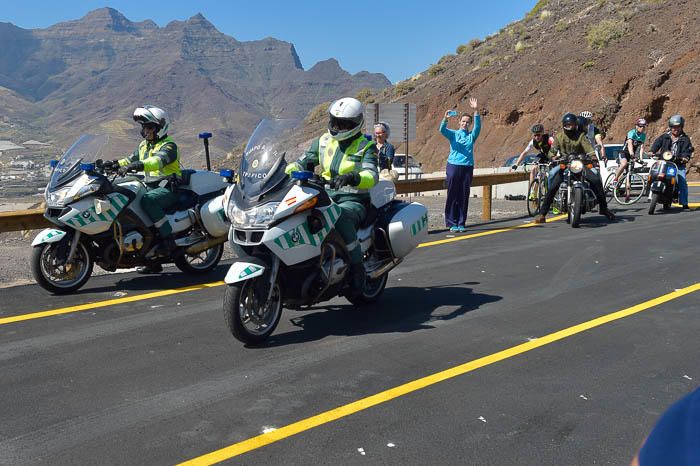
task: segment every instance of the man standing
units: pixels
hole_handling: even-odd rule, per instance
[[[473,147],[481,128],[480,116],[477,109],[477,99],[472,97],[469,101],[469,105],[474,111],[474,126],[472,130],[468,129],[472,121],[472,117],[466,113],[461,117],[458,130],[451,130],[447,128],[448,119],[452,116],[456,116],[453,110],[446,111],[439,129],[442,135],[448,139],[450,146],[450,151],[447,161],[446,173],[447,195],[445,210],[445,221],[451,232],[464,232],[467,218],[469,197],[474,165]]]

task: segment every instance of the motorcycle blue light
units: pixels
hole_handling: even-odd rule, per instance
[[[58,160],[52,159],[49,163],[51,168],[55,168],[58,164]]]
[[[199,133],[198,136],[201,139],[207,139],[212,137],[212,133],[210,132],[201,132],[203,133]]]
[[[232,178],[233,176],[233,171],[229,169],[221,169],[219,173],[219,175],[225,178]]]
[[[304,181],[309,179],[313,176],[313,172],[309,171],[294,171],[291,175],[293,179],[298,180],[302,180]]]
[[[95,164],[91,163],[81,163],[80,165],[80,169],[84,171],[94,171],[95,169]]]

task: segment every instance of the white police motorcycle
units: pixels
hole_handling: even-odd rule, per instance
[[[371,205],[367,218],[358,232],[366,275],[366,284],[363,290],[350,289],[349,260],[346,245],[334,227],[342,211],[327,194],[328,182],[308,171],[293,173],[291,178],[285,174],[286,160],[297,161],[303,150],[294,139],[297,122],[288,120],[262,120],[251,137],[244,152],[239,172],[239,182],[226,190],[227,215],[231,222],[229,241],[238,258],[225,277],[226,287],[223,309],[226,322],[234,337],[247,344],[261,343],[271,335],[279,322],[283,307],[299,309],[342,295],[358,307],[378,300],[387,285],[389,271],[398,265],[427,235],[428,219],[427,209],[419,203],[406,203],[394,199],[396,191],[393,181],[382,178],[371,191]]]
[[[32,242],[31,270],[37,283],[48,291],[58,294],[70,293],[82,287],[90,277],[95,263],[107,271],[149,264],[174,262],[179,269],[187,273],[196,274],[208,272],[218,264],[222,255],[229,224],[224,216],[223,193],[229,183],[214,172],[206,171],[184,170],[176,191],[179,201],[174,208],[167,210],[167,219],[172,227],[177,247],[174,257],[162,257],[157,253],[160,239],[149,217],[140,206],[140,200],[147,190],[142,176],[120,176],[118,168],[110,162],[103,162],[101,158],[109,140],[106,136],[82,135],[58,161],[52,161],[53,171],[45,192],[46,203],[45,218],[57,226],[41,231]]]

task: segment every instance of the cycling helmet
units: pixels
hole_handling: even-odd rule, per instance
[[[679,126],[682,128],[684,127],[684,122],[685,122],[684,118],[680,115],[676,114],[669,118],[668,122],[668,126],[670,127]]]
[[[364,122],[363,113],[363,105],[358,99],[347,97],[334,101],[329,108],[329,121],[328,128],[329,132],[333,138],[339,141],[345,140],[359,134]]]
[[[588,119],[582,116],[578,116],[580,117],[577,117],[577,124],[580,130],[584,131],[588,125],[589,121]]]
[[[638,118],[636,122],[636,126],[640,126],[643,127],[647,126],[647,122],[646,119],[642,118]]]
[[[145,105],[135,109],[133,115],[133,120],[143,125],[151,123],[157,125],[157,136],[159,140],[166,135],[169,128],[168,115],[163,109],[150,105]],[[142,129],[142,136],[144,137],[143,130]]]
[[[580,116],[587,119],[587,120],[591,120],[593,116],[592,112],[588,111],[583,111],[578,115]]]
[[[544,127],[543,125],[538,123],[538,124],[533,125],[531,128],[531,132],[534,133],[544,133]]]

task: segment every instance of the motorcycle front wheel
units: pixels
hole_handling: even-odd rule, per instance
[[[227,286],[224,297],[223,308],[225,320],[230,331],[234,337],[243,343],[253,345],[262,343],[272,334],[279,322],[282,311],[282,298],[279,284],[275,283],[270,299],[267,301],[267,293],[269,289],[269,282],[264,285],[260,281],[266,279],[259,277]]]
[[[658,201],[659,195],[658,193],[654,193],[652,196],[648,212],[649,215],[653,215]]]
[[[191,255],[187,254],[180,256],[175,259],[175,265],[183,272],[194,275],[207,273],[217,266],[222,256],[224,249],[224,244],[222,243],[196,254]]]
[[[580,221],[582,209],[583,199],[583,189],[578,188],[574,190],[573,201],[570,207],[571,215],[571,224],[572,228],[578,228],[580,225]]]
[[[87,246],[82,242],[78,242],[72,262],[69,264],[65,263],[70,248],[62,242],[57,243],[46,243],[35,246],[32,252],[30,263],[32,274],[35,280],[41,287],[54,294],[67,294],[75,291],[82,287],[90,277],[94,266],[94,260]]]

